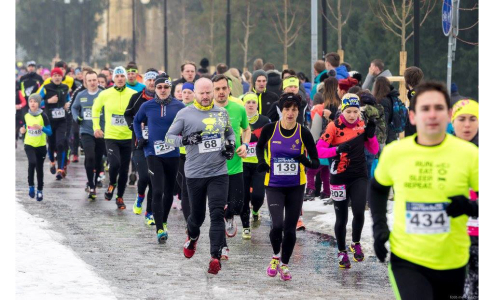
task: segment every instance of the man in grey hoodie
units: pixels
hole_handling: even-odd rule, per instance
[[[369,72],[362,86],[362,89],[367,89],[372,90],[374,82],[377,77],[388,77],[392,76],[391,71],[390,73],[389,69],[384,70],[384,64],[382,60],[378,59],[374,59],[371,63],[369,68]]]

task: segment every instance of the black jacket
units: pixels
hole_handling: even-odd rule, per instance
[[[181,78],[174,81],[172,83],[171,96],[174,97],[174,93],[176,85],[180,83],[182,83],[182,84],[186,82],[187,82],[182,76]],[[196,73],[196,75],[193,81],[193,83],[198,79],[201,77]]]
[[[262,93],[256,92],[254,88],[252,91],[255,92],[258,97],[258,100],[260,96],[261,103],[258,106],[258,110],[261,115],[268,116],[269,110],[270,112],[271,107],[275,102],[279,100],[279,96],[272,92],[266,91]]]
[[[272,105],[270,110],[268,113],[267,117],[273,122],[279,121],[281,119],[281,115],[282,109],[279,104],[279,100]],[[308,108],[308,103],[304,100],[302,100],[302,104],[297,117],[297,122],[305,126],[305,120],[306,112]]]
[[[43,84],[43,80],[42,77],[35,72],[31,72],[22,76],[19,81],[20,83],[20,88],[23,94],[26,99],[32,94],[37,92],[38,88]]]
[[[51,111],[56,108],[63,108],[67,102],[67,97],[69,94],[69,87],[62,83],[57,85],[52,82],[44,86],[45,94],[43,98],[45,107],[46,113],[51,123],[55,122],[66,121],[67,113],[65,118],[59,119],[54,120]],[[47,100],[51,98],[51,97],[57,95],[58,97],[58,103],[48,103]]]
[[[278,98],[282,94],[281,85],[282,83],[281,76],[277,71],[271,70],[266,72],[267,74],[267,83],[266,90],[272,92],[276,94]]]
[[[400,95],[398,91],[392,86],[391,85],[391,90],[390,92],[386,97],[381,100],[380,104],[383,106],[384,110],[386,124],[387,130],[387,135],[386,144],[388,144],[392,142],[393,141],[397,140],[397,133],[392,130],[390,130],[390,126],[389,126],[392,120],[393,112],[393,105],[392,98],[394,97],[398,98]]]
[[[129,103],[124,114],[125,119],[127,124],[129,128],[132,132],[132,149],[134,149],[136,145],[136,137],[134,132],[133,123],[134,118],[142,104],[150,100],[143,97],[144,93],[145,93],[145,89],[141,92],[133,94],[129,101]],[[146,125],[147,123],[147,119],[145,119],[143,123]]]

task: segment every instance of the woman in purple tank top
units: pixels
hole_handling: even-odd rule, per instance
[[[299,95],[291,93],[281,94],[279,102],[282,112],[282,117],[280,121],[264,125],[256,147],[256,153],[259,163],[257,168],[258,172],[266,172],[265,183],[268,206],[272,221],[272,227],[269,235],[274,254],[267,270],[267,275],[274,278],[279,272],[281,280],[285,281],[293,278],[288,268],[288,263],[293,251],[296,240],[296,225],[301,212],[306,181],[305,168],[319,168],[319,163],[316,147],[310,131],[296,121],[302,102]],[[305,155],[309,153],[310,161]],[[266,163],[265,154],[268,160]]]

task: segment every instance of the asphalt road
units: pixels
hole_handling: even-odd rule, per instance
[[[124,199],[128,209],[118,211],[114,200],[105,202],[103,194],[106,187],[97,191],[98,195],[96,202],[88,202],[84,189],[86,180],[83,164],[84,157],[80,157],[80,163],[70,163],[67,178],[57,182],[49,170],[48,158],[45,162],[45,177],[44,200],[40,203],[28,197],[27,180],[27,159],[20,141],[16,153],[16,196],[27,212],[48,221],[52,225],[51,229],[65,236],[63,243],[77,253],[82,260],[93,267],[96,273],[108,281],[114,294],[120,299],[378,299],[394,299],[388,278],[386,266],[378,262],[373,253],[366,253],[367,259],[361,263],[352,262],[352,269],[339,270],[337,260],[337,250],[334,240],[331,236],[308,232],[298,232],[296,245],[290,264],[293,280],[286,282],[280,281],[279,276],[272,278],[267,276],[265,272],[272,254],[268,236],[270,227],[269,214],[264,206],[261,212],[262,218],[260,227],[252,229],[252,240],[241,240],[241,220],[236,216],[240,234],[228,240],[230,251],[230,259],[222,264],[222,269],[217,276],[207,273],[209,258],[209,241],[206,233],[201,236],[195,256],[189,260],[183,256],[182,246],[185,240],[185,222],[181,211],[172,210],[168,221],[169,237],[165,245],[157,244],[155,230],[144,223],[144,216],[132,214],[132,206],[136,193],[136,187],[127,187]],[[209,229],[208,216],[201,231],[207,233]],[[314,213],[304,213],[304,220],[309,220]]]

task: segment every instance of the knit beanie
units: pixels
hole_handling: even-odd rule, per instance
[[[266,72],[264,70],[260,69],[261,70],[257,70],[253,72],[252,77],[252,85],[255,86],[255,83],[258,77],[260,76],[264,76],[266,79],[266,81],[268,77]],[[257,92],[261,92],[263,91],[259,91]]]
[[[348,93],[344,95],[342,99],[341,109],[342,113],[346,108],[350,107],[353,107],[360,108],[360,101],[359,97],[355,94]]]
[[[34,100],[38,103],[39,107],[41,104],[41,100],[42,102],[41,96],[38,94],[31,94],[28,99],[28,103],[30,100]]]
[[[53,68],[50,75],[53,76],[54,74],[58,74],[63,77],[63,73],[62,69],[58,68],[54,68],[54,70]]]
[[[182,87],[182,91],[186,90],[187,89],[192,90],[190,91],[194,91],[194,84],[187,82],[183,84]]]
[[[116,75],[124,75],[127,81],[128,76],[127,78],[127,72],[123,66],[119,66],[115,68],[113,72],[112,79],[114,82],[115,80]]]

